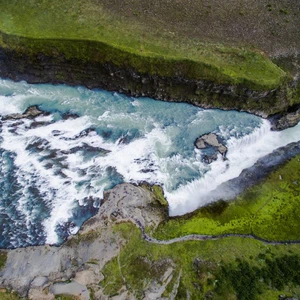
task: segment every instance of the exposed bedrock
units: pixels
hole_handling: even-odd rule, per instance
[[[297,125],[300,119],[300,106],[296,105],[285,113],[281,113],[273,115],[268,118],[271,123],[271,130],[282,130]]]
[[[277,115],[273,119],[274,129],[283,129],[292,125],[300,120],[300,114],[293,115],[293,122],[281,121],[289,113],[294,113],[294,107],[288,99],[289,89],[293,89],[293,83],[289,86],[281,87],[276,89],[263,91],[256,91],[241,85],[219,84],[211,81],[190,79],[179,76],[167,77],[139,73],[129,66],[126,68],[121,68],[111,63],[100,63],[88,61],[84,62],[80,60],[76,59],[67,58],[63,55],[58,53],[50,57],[41,53],[33,56],[0,47],[0,76],[4,78],[9,78],[15,80],[25,80],[30,83],[54,83],[52,84],[64,83],[72,85],[83,85],[89,88],[103,88],[110,91],[116,91],[133,96],[145,96],[167,101],[182,101],[206,108],[219,108],[227,110],[232,109],[250,112],[266,118],[272,115]]]
[[[17,120],[25,118],[33,119],[34,118],[41,115],[49,115],[49,113],[41,111],[37,106],[31,106],[23,113],[19,113],[8,115],[1,118],[4,120]]]
[[[194,144],[197,149],[203,150],[203,158],[204,162],[209,163],[217,159],[217,154],[220,153],[224,159],[226,158],[227,148],[222,142],[218,136],[214,133],[210,133],[208,134],[204,134],[197,138]]]
[[[112,226],[117,222],[138,222],[143,226],[149,226],[156,228],[165,217],[167,213],[167,206],[162,206],[158,201],[150,185],[146,188],[129,184],[121,184],[105,193],[103,202],[97,214],[85,223],[77,235],[69,237],[68,241],[60,247],[45,245],[9,250],[5,267],[0,272],[0,286],[15,290],[21,295],[35,300],[46,299],[54,299],[54,294],[64,293],[79,296],[79,291],[84,295],[88,295],[87,287],[93,289],[95,293],[95,299],[109,299],[102,294],[102,289],[99,284],[103,277],[101,270],[108,261],[117,256],[122,246],[127,242],[125,238],[116,234]],[[55,283],[71,281],[72,285],[59,285]],[[151,285],[156,283],[150,282],[148,285],[149,293]],[[172,261],[167,263],[172,267]],[[147,293],[147,286],[144,291]]]

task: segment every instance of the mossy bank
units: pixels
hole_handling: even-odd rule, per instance
[[[113,9],[117,3],[113,3],[110,9],[105,1],[90,0],[82,3],[67,1],[32,1],[0,1],[0,75],[18,80],[24,79],[30,82],[41,82],[64,83],[78,85],[82,84],[92,88],[98,87],[122,92],[136,96],[148,96],[163,100],[174,101],[185,101],[204,107],[245,110],[265,117],[275,114],[298,109],[299,93],[294,75],[286,67],[284,70],[271,61],[267,53],[260,50],[259,45],[234,42],[220,39],[208,41],[204,36],[198,36],[188,32],[184,37],[177,26],[170,34],[163,24],[154,26],[147,18],[127,17],[128,9],[142,5],[143,1],[129,3],[120,1],[119,5],[122,9],[117,14]],[[189,19],[183,18],[183,27],[190,28]],[[175,10],[174,5],[165,3],[171,12]],[[193,9],[193,5],[188,2],[185,9]],[[206,5],[199,3],[197,7],[200,11]],[[184,13],[178,10],[175,18]]]

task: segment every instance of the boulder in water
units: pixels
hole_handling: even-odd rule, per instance
[[[46,113],[41,110],[35,105],[27,108],[25,112],[21,114],[19,113],[8,115],[3,117],[3,120],[17,120],[25,118],[29,118],[32,119],[40,115],[47,115],[47,113]]]
[[[219,152],[225,159],[228,148],[219,140],[218,136],[214,133],[208,133],[210,134],[205,134],[197,138],[194,144],[197,149],[206,150],[207,150],[203,158],[204,162],[210,163],[215,160],[217,159],[217,152]]]

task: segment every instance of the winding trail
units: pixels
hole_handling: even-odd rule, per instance
[[[148,242],[156,244],[164,245],[168,245],[179,242],[190,241],[195,241],[216,240],[230,237],[234,237],[247,238],[254,239],[265,243],[273,245],[284,244],[284,245],[291,244],[300,244],[300,240],[284,241],[273,241],[261,238],[254,235],[248,234],[233,234],[211,235],[207,235],[193,234],[180,237],[167,240],[159,240],[152,237],[147,234],[144,227],[140,221],[136,219],[131,219],[139,228],[141,230],[143,239]]]

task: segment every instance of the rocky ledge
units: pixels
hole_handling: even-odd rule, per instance
[[[36,300],[54,300],[56,294],[67,294],[77,296],[81,299],[89,299],[89,290],[93,290],[95,299],[107,299],[99,283],[104,279],[101,270],[108,261],[117,256],[121,248],[127,241],[122,237],[114,234],[113,226],[117,223],[128,222],[138,223],[143,226],[155,228],[165,218],[168,211],[168,206],[161,205],[150,185],[137,186],[129,184],[122,184],[106,192],[101,206],[97,214],[86,222],[76,236],[70,236],[67,242],[59,247],[49,245],[23,248],[7,251],[7,259],[5,267],[0,272],[0,287],[18,292],[20,296]],[[158,284],[149,282],[145,289],[145,295],[151,294],[152,299],[157,299],[165,289],[162,283],[157,295],[152,291],[150,287]],[[119,299],[134,299],[124,287]],[[169,261],[170,266],[171,270],[173,262]]]
[[[25,118],[33,119],[38,116],[44,115],[44,116],[49,114],[49,113],[42,111],[36,106],[29,106],[24,113],[18,113],[5,116],[2,117],[2,120],[17,120]]]
[[[178,75],[168,77],[137,72],[133,67],[122,68],[110,62],[102,63],[90,61],[82,61],[78,59],[68,58],[63,54],[59,53],[48,56],[41,53],[34,55],[24,52],[19,52],[6,48],[0,48],[0,77],[16,80],[25,80],[30,83],[51,83],[55,84],[62,83],[73,85],[83,85],[89,88],[103,88],[110,91],[116,91],[132,96],[143,96],[166,101],[172,101],[185,102],[205,108],[219,108],[227,110],[232,109],[249,112],[265,118],[272,116],[274,130],[280,130],[294,125],[300,120],[300,114],[295,114],[294,106],[290,104],[299,101],[296,91],[299,84],[295,81],[286,86],[271,90],[257,91],[242,85],[222,84],[207,80],[185,78]],[[291,113],[293,119],[290,123]]]

